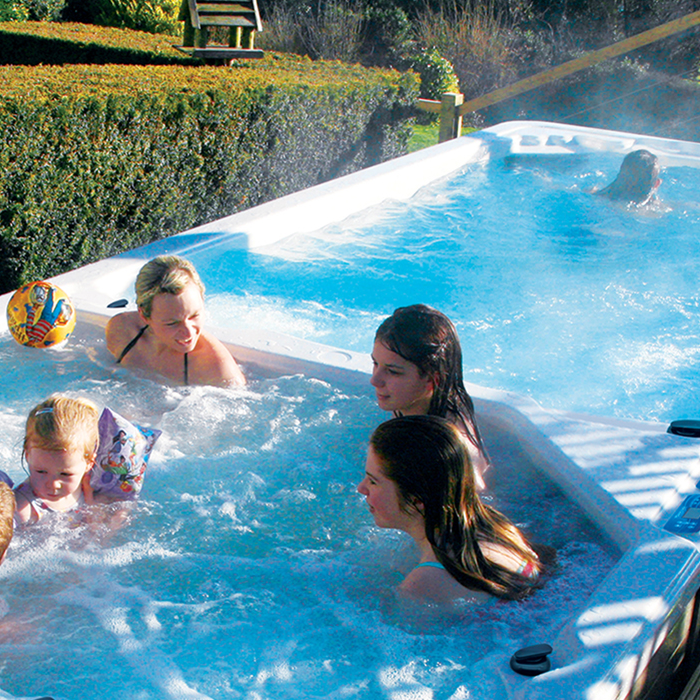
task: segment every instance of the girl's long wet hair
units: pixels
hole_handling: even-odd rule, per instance
[[[417,366],[420,376],[430,375],[435,381],[435,388],[427,414],[445,418],[452,414],[461,418],[467,432],[468,439],[485,455],[485,449],[476,424],[473,401],[464,387],[462,364],[462,350],[457,332],[449,317],[437,310],[421,303],[396,309],[391,316],[384,320],[376,332],[375,341],[379,341],[391,351]]]
[[[542,570],[537,556],[518,529],[501,513],[482,502],[475,488],[474,475],[466,445],[454,425],[442,418],[424,415],[395,418],[379,425],[370,438],[370,444],[380,463],[385,476],[396,483],[403,508],[407,513],[419,509],[425,520],[425,533],[438,560],[459,583],[470,589],[481,590],[500,598],[521,599],[532,590],[534,583],[530,576],[517,573],[490,561],[483,555],[480,543],[495,545],[512,553],[515,560],[528,564],[536,573]]]

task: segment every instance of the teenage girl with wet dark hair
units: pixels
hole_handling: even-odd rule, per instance
[[[433,416],[407,416],[390,420],[380,425],[371,436],[364,478],[357,488],[365,497],[377,527],[400,529],[413,538],[419,550],[419,562],[400,585],[399,591],[412,598],[440,603],[463,599],[478,603],[485,603],[499,598],[520,600],[532,591],[543,569],[538,556],[523,534],[502,514],[482,501],[475,486],[474,476],[465,442],[452,422]]]
[[[375,388],[378,404],[384,410],[393,412],[394,416],[417,415],[433,415],[449,419],[465,437],[479,487],[483,489],[483,475],[490,465],[476,422],[473,402],[463,384],[462,353],[456,329],[448,317],[434,308],[421,304],[398,308],[380,325],[376,333],[372,354],[373,368],[371,383]]]

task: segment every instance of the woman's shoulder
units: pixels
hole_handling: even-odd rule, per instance
[[[450,575],[444,568],[431,566],[423,566],[419,565],[410,572],[399,587],[400,593],[408,598],[441,604],[453,603],[458,600],[466,600],[475,604],[482,604],[492,601],[494,597],[485,592],[466,588]]]
[[[193,367],[194,377],[192,383],[209,384],[223,386],[242,386],[246,384],[245,378],[237,363],[225,345],[208,331],[202,331],[195,353],[200,359],[199,367]]]
[[[460,434],[467,444],[470,449],[470,455],[474,453],[483,454],[478,446],[473,442],[472,437],[476,435],[477,431],[474,422],[467,416],[459,412],[452,411],[448,411],[445,417],[448,420],[455,426]]]
[[[144,324],[137,312],[132,311],[118,314],[109,319],[106,326],[105,333],[108,348],[111,353],[115,355],[119,354],[127,343],[140,331]]]
[[[485,473],[489,470],[491,465],[489,460],[485,453],[473,442],[470,436],[476,434],[474,423],[460,413],[448,412],[446,417],[457,429],[465,444],[473,467],[477,490],[482,491],[486,488],[484,477]]]

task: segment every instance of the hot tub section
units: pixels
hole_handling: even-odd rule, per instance
[[[555,639],[540,639],[554,646],[551,671],[535,678],[518,677],[507,664],[514,649],[504,649],[500,673],[510,699],[607,700],[666,697],[671,683],[697,661],[696,594],[700,585],[700,537],[695,533],[677,534],[664,529],[686,498],[697,493],[700,477],[699,442],[666,433],[666,425],[600,419],[550,411],[521,396],[469,385],[487,442],[524,454],[577,504],[620,550],[620,560],[582,610],[572,610],[570,619]],[[479,132],[211,223],[123,255],[88,266],[54,279],[76,302],[82,332],[98,336],[108,317],[107,304],[119,297],[131,298],[135,274],[145,261],[162,252],[184,255],[203,246],[260,247],[302,231],[311,231],[385,199],[409,197],[422,186],[476,159],[515,154],[554,155],[598,151],[626,152],[641,147],[653,149],[663,165],[680,164],[700,168],[700,145],[623,133],[542,123],[512,122]],[[356,387],[367,383],[371,365],[368,356],[270,332],[234,332],[229,329],[212,329],[243,363],[263,373],[300,373]]]
[[[500,673],[509,698],[527,700],[614,700],[640,697],[668,698],[668,688],[680,667],[684,672],[696,656],[696,593],[700,585],[700,555],[697,535],[680,536],[662,529],[687,496],[700,493],[695,486],[700,476],[697,441],[665,433],[666,425],[605,420],[548,411],[529,398],[468,384],[487,445],[503,459],[532,464],[562,489],[619,550],[620,560],[582,609],[571,610],[571,618],[555,638],[538,640],[553,645],[552,670],[534,679],[516,675],[509,667],[509,657],[517,649],[503,649]],[[242,359],[248,368],[263,374],[304,374],[347,387],[369,386],[369,362],[366,356],[275,334],[262,338],[232,336],[224,329],[216,329],[233,354]],[[83,312],[78,332],[82,339],[99,339],[107,317]]]

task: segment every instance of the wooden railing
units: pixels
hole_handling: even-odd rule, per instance
[[[474,112],[584,69],[685,30],[700,24],[700,10],[601,49],[590,52],[580,57],[517,82],[511,85],[494,91],[465,103],[460,93],[445,93],[440,101],[420,99],[416,105],[419,109],[440,114],[440,126],[439,143],[460,136],[463,115]]]

